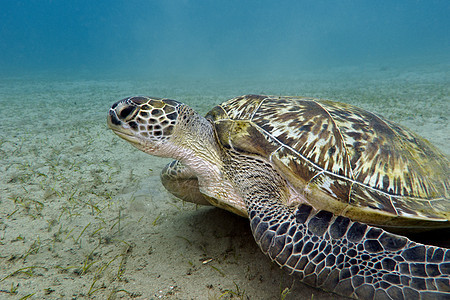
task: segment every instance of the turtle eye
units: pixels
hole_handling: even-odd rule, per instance
[[[121,109],[119,113],[119,117],[124,120],[128,118],[127,117],[133,113],[136,108],[132,106],[127,106],[122,109]]]

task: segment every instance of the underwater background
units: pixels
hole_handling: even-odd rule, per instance
[[[159,78],[163,76],[178,76],[182,78],[200,77],[265,76],[293,75],[319,69],[324,70],[331,67],[376,64],[385,68],[402,65],[440,63],[448,63],[450,54],[450,3],[444,0],[356,1],[349,0],[337,1],[237,1],[186,0],[150,1],[89,1],[85,0],[69,1],[28,0],[24,1],[5,1],[1,2],[0,53],[0,74],[7,75],[40,72],[87,76],[146,76]]]
[[[450,68],[450,0],[357,1],[212,1],[157,1],[17,0],[0,2],[0,299],[317,299],[337,299],[341,297],[305,285],[271,263],[254,242],[247,220],[222,210],[185,203],[166,193],[158,175],[169,159],[159,159],[140,152],[113,134],[106,126],[106,113],[113,103],[128,96],[141,95],[172,98],[186,103],[203,114],[222,101],[244,94],[294,95],[318,97],[349,103],[382,115],[411,129],[427,139],[449,157]],[[425,242],[435,244],[449,243],[447,234]]]

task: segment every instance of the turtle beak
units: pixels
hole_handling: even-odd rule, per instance
[[[122,124],[122,123],[117,116],[117,115],[114,109],[111,108],[108,113],[107,119],[107,123],[110,128],[114,130],[115,126],[121,126]]]
[[[107,117],[107,123],[109,128],[113,130],[115,134],[128,141],[134,144],[139,143],[139,139],[137,138],[136,134],[133,129],[133,125],[137,126],[135,122],[131,121],[135,116],[138,110],[136,106],[126,102],[127,99],[124,99],[113,104],[109,110]]]

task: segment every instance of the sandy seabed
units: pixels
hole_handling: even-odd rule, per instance
[[[137,150],[106,128],[106,113],[112,103],[127,96],[136,95],[160,96],[181,100],[204,114],[216,104],[235,96],[248,93],[311,96],[347,102],[380,114],[412,129],[432,142],[448,156],[450,152],[449,112],[450,100],[450,69],[448,65],[398,69],[373,67],[340,69],[321,74],[305,74],[292,78],[263,79],[247,78],[231,81],[107,80],[53,79],[43,76],[0,79],[1,122],[0,127],[0,298],[5,299],[132,299],[284,299],[341,299],[336,296],[305,285],[280,269],[261,253],[253,239],[246,219],[213,207],[200,207],[180,201],[167,193],[160,183],[159,172],[169,160],[152,157]]]

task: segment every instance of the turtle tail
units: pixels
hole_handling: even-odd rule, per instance
[[[360,299],[450,299],[450,249],[428,246],[414,242],[404,237],[389,233],[381,229],[352,221],[346,217],[336,216],[326,211],[316,211],[309,205],[301,205],[294,210],[271,200],[254,199],[251,194],[265,195],[254,190],[246,195],[246,199],[252,232],[262,251],[279,265],[300,277],[302,281],[310,285],[345,296]]]

